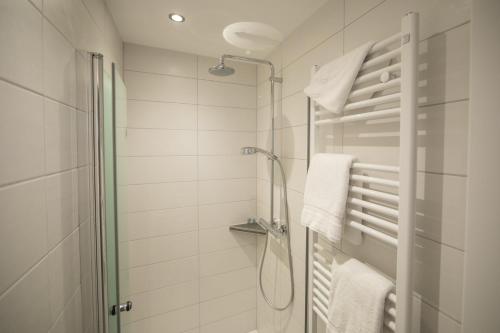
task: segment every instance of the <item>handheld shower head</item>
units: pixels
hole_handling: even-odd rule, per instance
[[[244,155],[252,155],[257,153],[261,153],[267,156],[267,157],[272,160],[276,160],[280,159],[274,154],[270,152],[257,147],[253,147],[249,146],[247,147],[242,147],[241,150],[241,154]]]

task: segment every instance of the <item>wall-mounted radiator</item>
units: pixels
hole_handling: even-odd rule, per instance
[[[341,116],[334,116],[331,112],[323,111],[311,101],[309,136],[309,157],[319,150],[317,146],[317,131],[327,126],[356,122],[379,121],[390,118],[399,120],[399,165],[378,165],[356,160],[351,169],[349,193],[346,212],[345,228],[352,233],[374,238],[396,249],[397,255],[395,285],[395,293],[390,293],[386,300],[384,326],[384,331],[406,333],[411,331],[413,291],[412,274],[415,220],[416,166],[416,95],[418,28],[418,13],[409,13],[402,18],[401,32],[376,43],[370,51],[355,82]],[[307,333],[317,333],[318,319],[327,323],[331,273],[330,268],[335,248],[325,239],[312,230],[308,230],[308,308]]]

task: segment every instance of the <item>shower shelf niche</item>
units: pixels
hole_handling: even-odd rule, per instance
[[[266,229],[261,226],[255,219],[249,218],[246,223],[234,225],[232,225],[228,228],[232,231],[237,231],[251,233],[257,234],[264,235],[267,233]]]

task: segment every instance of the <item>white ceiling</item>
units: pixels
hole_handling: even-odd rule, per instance
[[[244,21],[255,21],[268,24],[279,30],[285,37],[289,34],[328,0],[106,0],[119,31],[124,41],[148,46],[164,48],[203,55],[216,56],[225,53],[244,55],[244,51],[229,44],[223,39],[222,32],[224,27],[232,23]],[[169,20],[168,14],[173,12],[180,13],[186,17],[186,21],[182,23],[175,23]],[[270,51],[253,51],[250,56],[260,57],[265,56]]]

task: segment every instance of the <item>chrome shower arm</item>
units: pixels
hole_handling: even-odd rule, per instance
[[[282,78],[279,78],[275,76],[275,70],[274,66],[272,62],[264,59],[253,58],[227,54],[223,54],[220,58],[219,60],[221,64],[224,64],[225,59],[230,59],[235,61],[244,62],[267,65],[270,67],[270,80],[273,81],[280,83],[282,82]]]

